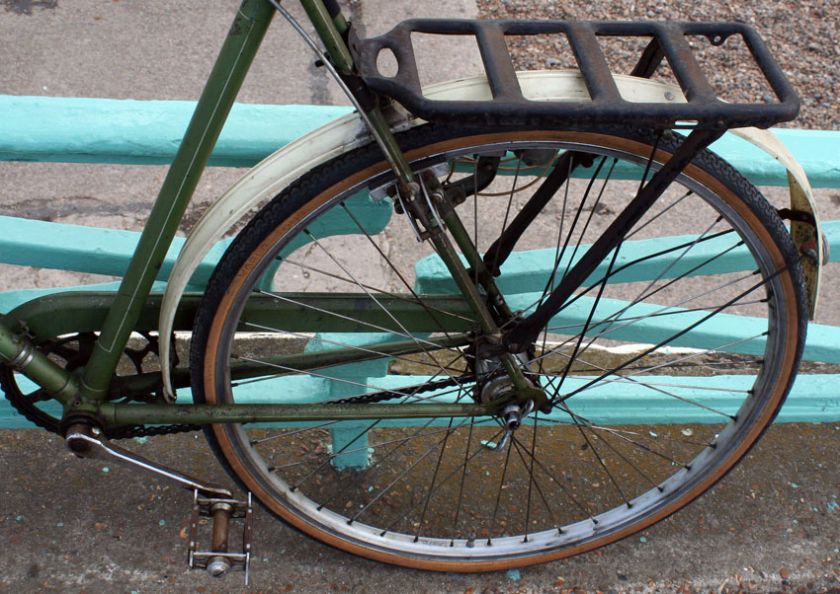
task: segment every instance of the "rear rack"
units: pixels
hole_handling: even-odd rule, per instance
[[[574,126],[591,124],[661,126],[727,128],[749,126],[766,127],[796,118],[799,108],[799,99],[758,34],[748,26],[736,23],[501,21],[411,19],[399,24],[387,34],[369,39],[351,39],[350,45],[361,77],[372,90],[398,101],[414,114],[432,121],[458,121],[464,123],[533,123],[547,119]],[[465,36],[474,36],[479,48],[493,99],[484,101],[433,100],[423,96],[411,33]],[[523,96],[504,36],[562,34],[566,36],[590,96],[587,102],[532,101]],[[767,103],[729,103],[719,98],[703,71],[686,36],[703,36],[714,46],[722,45],[732,35],[741,35],[754,61],[778,101]],[[631,75],[649,77],[667,59],[687,102],[636,103],[622,99],[599,42],[599,37],[648,37],[652,39],[639,57]],[[376,65],[382,50],[394,52],[398,69],[394,76],[384,76]]]

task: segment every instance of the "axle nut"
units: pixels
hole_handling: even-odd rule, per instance
[[[224,575],[229,570],[231,566],[228,560],[224,558],[220,557],[216,557],[208,563],[207,567],[207,571],[214,577],[220,577]]]

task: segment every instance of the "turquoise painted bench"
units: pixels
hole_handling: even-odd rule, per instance
[[[192,111],[192,102],[132,101],[0,96],[0,113],[12,114],[0,124],[0,160],[140,164],[158,164],[170,162]],[[0,217],[0,262],[118,276],[123,275],[139,233],[5,217]],[[250,166],[291,140],[349,111],[342,107],[236,105],[211,159],[211,166]],[[783,141],[802,164],[815,187],[840,187],[840,132],[792,130],[778,130]],[[840,421],[840,399],[829,395],[829,386],[836,385],[837,376],[803,375],[778,420],[785,421]],[[713,147],[757,185],[787,185],[785,171],[771,158],[740,139],[725,137]],[[608,394],[594,394],[590,406],[601,407],[596,416],[619,415],[624,422],[642,418],[649,422],[689,422],[668,412],[667,399],[637,399],[630,390],[619,408]],[[840,328],[812,324],[805,359],[840,363]],[[507,266],[517,269],[517,258],[528,259],[528,276],[516,280],[522,299],[526,299],[531,284],[547,274],[542,270],[550,261],[535,252],[513,256]],[[418,290],[447,292],[446,281],[434,259],[418,262]],[[380,388],[399,388],[400,376],[387,376],[384,362],[376,362],[350,372]],[[215,246],[191,281],[190,290],[201,291],[226,247],[227,239]],[[27,300],[55,289],[0,292],[0,312],[8,311]],[[824,224],[833,259],[840,258],[840,220]],[[306,384],[294,387],[298,393],[321,393],[325,382],[314,377],[276,380]],[[184,240],[179,237],[169,251],[158,279],[165,282]],[[22,420],[0,404],[0,427],[23,426]],[[360,444],[340,462],[347,465],[363,464],[367,449]],[[739,256],[736,252],[724,263],[731,270],[739,270]],[[47,247],[35,239],[47,236],[52,238]],[[112,290],[117,284],[97,285],[97,289]],[[692,378],[662,378],[685,383]],[[621,303],[603,305],[618,308]]]

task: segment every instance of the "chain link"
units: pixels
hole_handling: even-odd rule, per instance
[[[475,379],[472,375],[467,375],[456,378],[450,378],[429,383],[417,388],[413,388],[410,394],[404,392],[384,391],[352,397],[328,401],[323,404],[363,404],[380,402],[393,399],[411,397],[419,394],[437,390],[442,388],[456,386],[465,380],[470,381]]]

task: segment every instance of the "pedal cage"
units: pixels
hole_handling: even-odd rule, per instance
[[[232,499],[203,497],[195,489],[189,532],[189,552],[188,561],[190,569],[205,569],[215,577],[220,577],[233,568],[241,568],[245,573],[245,586],[249,583],[252,535],[252,496],[249,491],[247,501]],[[242,552],[229,552],[229,533],[232,520],[241,521],[243,531]],[[210,518],[212,522],[211,550],[199,550],[198,528],[201,523],[201,518]]]

